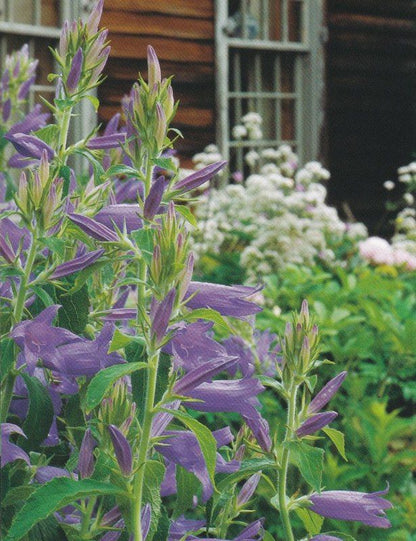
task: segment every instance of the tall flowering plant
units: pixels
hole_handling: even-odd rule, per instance
[[[18,184],[10,189],[0,222],[1,288],[1,391],[2,482],[5,494],[1,527],[6,541],[30,538],[128,540],[232,539],[239,541],[270,539],[264,519],[244,520],[260,480],[274,487],[270,505],[279,512],[287,539],[294,539],[290,513],[296,509],[313,539],[332,539],[309,526],[304,514],[358,521],[381,528],[389,525],[383,511],[391,505],[378,495],[336,491],[335,495],[321,491],[322,450],[314,446],[314,433],[323,428],[341,450],[341,436],[327,427],[337,413],[321,411],[342,383],[344,372],[331,381],[311,400],[316,381],[318,333],[309,316],[306,304],[287,328],[279,356],[271,335],[261,337],[252,356],[237,333],[260,309],[253,299],[259,288],[193,282],[193,255],[189,249],[186,222],[196,222],[188,207],[188,192],[209,181],[226,163],[213,163],[180,180],[171,157],[171,125],[176,109],[170,79],[163,79],[155,51],[149,46],[147,82],[141,77],[123,103],[123,125],[117,114],[100,135],[95,127],[86,138],[72,143],[68,137],[74,107],[83,99],[98,105],[88,92],[100,83],[109,48],[106,31],[97,28],[104,3],[99,0],[87,21],[66,22],[55,55],[60,71],[49,78],[57,84],[54,101],[45,103],[53,122],[32,122],[32,115],[4,129],[2,144],[13,151],[7,166],[21,169]],[[287,430],[282,442],[262,415],[259,397],[267,385],[276,391],[288,405]],[[294,489],[290,497],[289,468],[295,466],[311,489],[302,497]],[[80,153],[90,164],[90,179],[86,182],[71,169],[69,157]],[[233,424],[224,422],[230,412],[243,423],[236,435]],[[220,412],[223,425],[213,428],[206,420]],[[219,330],[230,337],[219,343],[213,331]],[[258,375],[260,358],[267,359],[267,369]],[[3,116],[20,104],[11,99]]]

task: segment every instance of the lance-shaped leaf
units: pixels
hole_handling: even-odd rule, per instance
[[[100,258],[100,256],[104,253],[104,249],[99,249],[88,253],[61,264],[57,266],[53,272],[50,276],[51,279],[58,279],[84,269],[91,265]]]
[[[109,425],[108,428],[113,445],[114,450],[121,472],[127,477],[131,475],[132,471],[132,450],[130,445],[126,438],[120,430],[114,425]]]
[[[180,193],[184,193],[188,191],[192,190],[198,187],[212,178],[216,174],[226,165],[227,161],[222,161],[210,165],[193,173],[175,184],[174,190]]]

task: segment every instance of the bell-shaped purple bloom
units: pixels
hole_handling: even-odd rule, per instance
[[[2,118],[4,123],[6,123],[8,120],[10,116],[11,110],[11,101],[9,97],[4,103],[2,107]]]
[[[168,541],[181,541],[185,534],[196,531],[205,526],[205,520],[197,520],[187,519],[182,515],[171,523],[169,531]]]
[[[54,150],[46,143],[37,137],[35,136],[23,133],[17,133],[11,134],[10,131],[5,136],[13,145],[19,154],[23,156],[23,157],[41,159],[43,151],[46,150],[48,160],[51,161],[55,154]]]
[[[68,89],[71,93],[75,91],[79,83],[82,72],[83,66],[83,61],[84,59],[82,47],[79,47],[72,60],[71,67],[67,79],[66,84]]]
[[[158,212],[163,196],[164,191],[167,185],[164,176],[159,176],[153,184],[146,199],[144,204],[143,215],[147,220],[152,220]]]
[[[21,449],[17,444],[11,443],[9,439],[11,434],[18,434],[24,437],[26,437],[22,429],[18,426],[14,424],[10,423],[1,423],[1,467],[3,467],[7,464],[16,460],[20,459],[25,461],[29,466],[30,464],[29,457],[26,452]]]
[[[58,477],[62,477],[71,478],[71,473],[67,470],[62,468],[51,466],[42,466],[37,468],[35,476],[36,481],[41,484],[47,483],[53,479]]]
[[[87,143],[87,147],[91,150],[106,150],[120,147],[121,144],[125,142],[126,138],[126,133],[115,133],[108,135],[98,136],[90,139]]]
[[[296,431],[296,436],[301,437],[313,434],[333,421],[337,416],[337,412],[333,411],[324,412],[315,414],[310,417],[305,421],[300,426]]]
[[[106,226],[99,222],[91,218],[78,214],[68,214],[69,219],[89,235],[97,240],[107,242],[117,242],[119,239],[117,234]]]
[[[231,540],[225,540],[217,538],[202,538],[191,536],[187,537],[185,541],[261,541],[263,538],[263,525],[264,519],[260,519],[250,524],[236,537]]]
[[[111,230],[113,230],[115,226],[122,232],[125,228],[128,234],[132,231],[137,230],[142,228],[143,224],[142,220],[139,218],[138,213],[139,208],[137,204],[115,204],[113,205],[109,205],[100,210],[94,217],[94,220],[105,226]]]
[[[201,169],[181,180],[174,185],[174,190],[183,193],[194,189],[198,187],[208,181],[224,167],[228,163],[225,161],[221,161],[207,166]]]
[[[41,113],[41,104],[36,104],[32,111],[27,114],[23,120],[13,125],[9,130],[7,135],[10,136],[19,133],[23,133],[28,134],[33,131],[36,131],[45,126],[47,121],[49,117],[49,113]]]
[[[231,365],[236,363],[238,357],[229,357],[224,356],[213,359],[190,371],[176,382],[173,389],[174,393],[178,395],[185,395],[193,389],[203,383],[209,381],[220,372],[226,369]]]
[[[160,302],[154,310],[151,316],[152,323],[151,324],[151,333],[157,344],[160,345],[162,342],[168,327],[170,320],[176,295],[176,291],[173,287],[168,293],[164,299]]]
[[[72,274],[76,272],[84,269],[88,267],[97,261],[104,252],[103,248],[88,253],[61,264],[57,266],[53,272],[50,276],[51,279],[58,279]]]
[[[114,425],[109,425],[108,429],[109,431],[117,461],[119,465],[121,472],[127,477],[131,475],[132,471],[132,450],[130,445],[123,433]]]
[[[202,485],[202,498],[205,503],[212,494],[213,489],[206,465],[196,436],[191,431],[166,431],[163,436],[168,436],[161,445],[155,447],[167,460],[183,467],[194,474],[200,481]],[[233,437],[228,427],[215,431],[212,433],[217,443],[218,448],[232,441]],[[235,471],[239,469],[239,464],[236,460],[225,464],[226,471]],[[221,461],[222,471],[224,471],[224,463]],[[217,464],[220,456],[217,453]]]
[[[85,432],[81,445],[79,454],[78,465],[79,474],[82,479],[86,478],[91,477],[94,469],[94,458],[93,451],[97,444],[96,440],[92,437],[91,429],[88,428]]]
[[[383,491],[371,493],[366,493],[350,491],[324,491],[319,494],[312,494],[309,499],[313,503],[308,509],[324,517],[341,520],[354,521],[359,521],[366,525],[374,527],[385,528],[391,527],[391,522],[386,518],[384,510],[392,508],[392,503],[379,496],[388,493],[388,487]]]
[[[33,75],[33,76],[29,78],[20,85],[17,96],[19,100],[25,100],[27,96],[31,87],[34,83],[36,79],[36,75]]]
[[[247,424],[251,429],[259,444],[264,450],[268,451],[271,446],[271,442],[269,434],[269,427],[267,421],[262,417],[257,409],[260,405],[257,395],[265,389],[257,379],[247,378],[232,380],[216,380],[210,383],[204,383],[187,393],[187,396],[198,400],[198,402],[187,402],[187,406],[199,411],[212,412],[233,412],[240,413],[245,420]]]
[[[348,372],[343,371],[329,381],[313,399],[310,403],[308,407],[308,413],[315,413],[321,410],[330,400],[333,396],[338,390],[343,382]]]
[[[197,282],[191,282],[188,289],[184,300],[187,301],[187,307],[192,309],[205,308],[210,308],[217,311],[222,315],[240,318],[258,313],[261,309],[258,305],[246,299],[256,293],[260,289],[247,286],[227,286],[218,284]]]

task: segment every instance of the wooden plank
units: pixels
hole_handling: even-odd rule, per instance
[[[348,13],[340,13],[336,14],[331,14],[328,19],[329,26],[337,30],[351,29],[360,31],[365,30],[380,32],[411,33],[416,34],[416,29],[414,21],[403,18],[388,18],[380,16],[363,15]]]
[[[113,2],[106,2],[105,11],[123,11],[143,13],[156,13],[169,14],[187,17],[210,18],[214,18],[214,0],[155,0],[151,1],[147,0],[118,0]]]
[[[212,19],[189,18],[166,15],[121,11],[116,12],[104,11],[101,21],[102,26],[108,28],[111,33],[160,36],[169,37],[176,37],[180,39],[194,39],[198,40],[203,39],[212,40],[214,35],[214,24]]]
[[[205,64],[212,64],[214,61],[214,46],[212,42],[204,42],[188,41],[169,38],[132,36],[126,36],[119,34],[114,34],[110,37],[112,46],[111,55],[114,58],[145,58],[147,47],[150,43],[154,48],[158,56],[162,60],[189,62],[199,62]]]
[[[380,55],[395,56],[401,59],[403,55],[409,55],[414,54],[414,40],[410,37],[403,37],[398,34],[397,39],[390,39],[388,40],[382,39],[382,35],[376,35],[364,32],[341,31],[343,32],[332,33],[328,47],[332,54],[335,50],[339,54],[347,54],[352,51],[373,51]]]
[[[414,19],[416,15],[416,10],[414,2],[411,0],[329,0],[328,10],[333,13],[340,11],[347,11],[353,13],[363,13],[390,16],[402,16],[409,17]]]

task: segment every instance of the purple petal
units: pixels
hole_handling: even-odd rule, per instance
[[[48,160],[52,160],[55,154],[54,150],[46,143],[37,137],[23,133],[17,133],[11,134],[10,131],[4,137],[9,140],[20,154],[25,157],[32,158],[41,159],[43,150],[47,151]]]
[[[3,121],[3,122],[7,122],[10,116],[11,110],[11,102],[10,98],[8,99],[7,99],[3,105],[2,115]]]
[[[338,413],[333,411],[327,411],[329,412],[318,413],[312,416],[302,423],[300,427],[296,431],[296,436],[301,437],[313,434],[333,421],[337,417]]]
[[[343,371],[329,381],[313,399],[310,403],[308,407],[308,413],[315,413],[321,410],[330,400],[340,387],[344,380],[348,372]]]
[[[94,217],[95,220],[112,230],[116,226],[121,232],[125,228],[128,233],[135,230],[141,229],[143,224],[142,220],[139,218],[138,214],[139,208],[137,204],[117,204],[113,205],[109,205],[100,210]]]
[[[185,300],[195,293],[195,295],[187,301],[187,307],[192,309],[203,308],[211,308],[226,316],[231,316],[239,318],[249,315],[256,314],[262,309],[254,303],[245,299],[255,294],[260,288],[244,286],[227,286],[218,284],[195,282],[191,282],[185,297]]]
[[[7,135],[13,135],[17,133],[23,133],[28,134],[33,131],[36,131],[45,126],[47,121],[49,117],[49,113],[41,113],[41,105],[37,104],[31,112],[27,114],[25,118],[20,122],[13,125],[9,130]]]
[[[237,357],[218,357],[220,358],[213,359],[194,369],[189,372],[177,381],[173,389],[174,393],[181,395],[187,394],[193,389],[202,383],[210,381],[212,377],[237,362]]]
[[[86,25],[88,30],[88,35],[93,35],[97,33],[100,20],[102,15],[104,0],[98,0],[90,14]]]
[[[68,216],[70,220],[80,227],[82,230],[92,237],[98,240],[108,242],[117,242],[119,239],[115,232],[104,225],[93,219],[88,217],[77,214],[69,214]]]
[[[109,425],[108,429],[110,434],[118,464],[122,473],[126,476],[130,476],[132,471],[132,450],[127,440],[121,431],[117,427],[113,425]]]
[[[312,537],[310,541],[344,541],[340,538],[336,537],[325,534],[319,534],[319,535]]]
[[[192,190],[198,187],[209,180],[223,168],[227,163],[226,161],[222,161],[210,165],[193,173],[184,179],[175,184],[174,189],[175,191],[179,191],[182,193]]]
[[[379,497],[379,494],[384,494],[388,491],[388,487],[385,491],[370,493],[365,493],[349,491],[324,491],[320,494],[313,494],[309,497],[312,504],[308,509],[324,517],[342,520],[355,521],[359,521],[366,525],[374,527],[386,528],[391,527],[391,523],[385,516],[384,510],[392,508],[391,502]]]
[[[30,466],[30,461],[29,457],[25,451],[24,451],[17,445],[9,441],[10,434],[16,433],[24,437],[26,437],[22,429],[18,426],[14,424],[10,423],[1,423],[1,467],[2,467],[9,463],[19,459],[24,460]]]
[[[87,147],[92,150],[106,150],[120,147],[121,144],[125,142],[126,138],[126,133],[114,133],[110,135],[97,136],[91,139],[87,142]]]
[[[31,86],[32,86],[36,79],[36,75],[34,75],[28,79],[24,82],[21,85],[18,92],[18,98],[19,100],[23,100],[26,98]]]
[[[169,531],[168,541],[180,541],[186,533],[187,534],[196,531],[205,526],[205,520],[198,520],[186,519],[183,515],[171,523]]]
[[[57,279],[74,273],[75,272],[82,270],[93,264],[104,252],[103,248],[98,250],[93,251],[69,261],[61,264],[56,267],[54,271],[50,276],[51,279]]]
[[[244,484],[239,493],[237,497],[237,506],[241,506],[247,503],[253,495],[256,489],[261,477],[261,472],[258,472],[250,477]]]
[[[71,93],[75,91],[79,83],[82,71],[83,65],[83,51],[80,46],[77,51],[72,60],[71,68],[66,81],[68,89]]]
[[[36,481],[42,484],[46,483],[50,481],[55,478],[62,477],[70,478],[72,476],[68,470],[62,468],[50,466],[42,466],[37,468],[35,476]]]
[[[157,344],[161,343],[164,337],[169,324],[175,299],[176,295],[176,291],[173,287],[168,293],[164,299],[160,303],[157,307],[152,318],[151,331],[152,336],[156,339]]]

